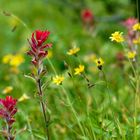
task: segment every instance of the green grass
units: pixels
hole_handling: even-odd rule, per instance
[[[0,33],[0,62],[1,69],[0,74],[1,79],[0,88],[1,94],[0,97],[3,98],[7,95],[2,94],[3,89],[8,86],[13,86],[13,91],[8,94],[18,99],[25,93],[31,98],[29,99],[18,103],[18,111],[16,115],[16,122],[13,126],[17,133],[16,140],[25,140],[29,139],[34,140],[45,140],[45,130],[43,117],[39,103],[36,86],[33,80],[25,75],[29,75],[31,72],[30,58],[26,55],[25,51],[21,53],[24,56],[25,62],[19,66],[19,73],[17,74],[11,72],[11,66],[7,64],[2,64],[2,58],[7,54],[11,54],[20,53],[23,48],[29,46],[27,41],[30,37],[32,32],[37,29],[43,30],[47,29],[51,32],[48,41],[54,43],[51,49],[52,57],[44,60],[44,65],[47,70],[47,74],[42,78],[44,96],[43,100],[47,102],[47,111],[51,117],[50,120],[49,129],[51,140],[136,140],[140,140],[140,117],[139,86],[139,53],[137,60],[137,67],[135,67],[136,75],[134,75],[131,63],[125,58],[123,62],[123,67],[120,67],[115,55],[119,52],[125,53],[121,44],[113,43],[108,39],[111,33],[117,30],[122,31],[126,34],[126,31],[120,23],[121,21],[117,19],[114,20],[114,15],[120,15],[120,17],[125,18],[134,16],[135,12],[135,4],[131,4],[128,0],[123,1],[119,0],[117,2],[96,0],[95,1],[87,0],[75,0],[77,1],[67,0],[63,1],[51,0],[34,1],[28,0],[20,1],[16,0],[12,1],[0,0],[0,24],[1,28]],[[91,33],[84,29],[80,16],[80,11],[86,7],[90,8],[93,12],[95,16],[95,22],[94,29]],[[82,76],[78,75],[74,75],[74,68],[81,64],[85,65],[85,75],[94,86],[90,88],[88,88],[86,79]],[[103,66],[103,71],[98,70],[93,60],[86,60],[90,53],[102,58],[106,62]],[[67,55],[67,51],[72,47],[74,41],[80,49],[77,57]],[[63,84],[58,86],[52,83],[52,77],[57,74],[65,77]],[[12,14],[9,16],[4,14],[3,11]],[[0,126],[1,130],[3,122],[1,118]],[[0,139],[3,140],[1,133],[0,135]],[[71,73],[71,78],[67,73]],[[67,63],[68,67],[63,62]],[[109,6],[111,9],[107,10]]]

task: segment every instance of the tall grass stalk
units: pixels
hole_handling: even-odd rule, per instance
[[[74,115],[74,116],[76,119],[79,127],[84,137],[85,137],[85,133],[82,126],[77,114],[77,113],[74,108],[68,95],[68,94],[63,86],[62,84],[61,89],[63,92],[63,93],[65,96],[67,100],[69,107],[70,105],[71,110]],[[55,75],[57,75],[57,73],[54,66],[48,57],[48,61],[51,67],[54,72]]]
[[[135,86],[134,101],[134,140],[137,140],[137,98],[140,98],[138,97],[139,87],[139,74],[137,70],[137,67],[134,67],[134,63],[133,65],[132,60],[129,60],[131,59],[127,57],[129,63],[131,67],[134,77],[135,81],[134,82]],[[124,51],[125,52],[126,52],[125,45],[123,42],[122,44]]]

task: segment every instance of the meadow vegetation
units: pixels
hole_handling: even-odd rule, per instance
[[[139,55],[140,49],[140,35],[139,10],[138,1],[122,0],[113,1],[113,0],[58,0],[26,0],[22,1],[14,0],[15,1],[0,0],[0,24],[1,28],[0,33],[0,68],[1,66],[0,76],[1,80],[0,85],[0,140],[57,140],[140,140],[140,97],[139,93],[140,89],[140,59]]]

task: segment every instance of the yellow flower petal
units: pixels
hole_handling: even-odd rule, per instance
[[[140,30],[140,23],[135,23],[137,24],[134,24],[132,28],[133,28],[134,31],[136,31]]]
[[[8,94],[12,92],[13,88],[12,86],[6,86],[8,87],[4,88],[3,92],[2,90],[3,94]]]
[[[80,73],[84,72],[85,66],[83,65],[78,65],[80,66],[74,69],[75,73],[73,74],[77,75],[82,74]]]
[[[129,53],[128,51],[127,57],[130,59],[134,59],[136,55],[136,52],[134,51],[130,51]]]
[[[54,77],[53,78],[53,83],[57,85],[63,84],[61,83],[64,81],[64,77],[62,76],[58,76],[58,75]]]
[[[120,42],[124,42],[124,39],[122,35],[124,33],[117,31],[113,33],[112,32],[110,39],[112,40],[110,41],[115,41],[119,43]]]
[[[11,66],[17,67],[23,63],[24,61],[24,59],[22,55],[18,54],[16,55],[14,55],[11,60],[10,63]]]
[[[49,50],[48,49],[48,53],[46,57],[49,58],[51,58],[53,56],[53,52]]]
[[[140,42],[140,38],[136,39],[131,40],[133,41],[133,44],[139,44]]]
[[[76,47],[75,47],[71,49],[66,53],[69,55],[74,55],[80,51],[80,48]]]
[[[95,60],[96,65],[99,66],[104,64],[104,62],[102,58],[99,58]]]
[[[20,102],[30,99],[30,98],[27,94],[23,94],[18,100]]]
[[[99,70],[102,70],[102,65],[103,67],[104,62],[102,58],[99,58],[95,60],[95,62]]]
[[[6,55],[2,58],[2,62],[5,64],[9,63],[13,57],[13,55],[12,54],[8,54]]]

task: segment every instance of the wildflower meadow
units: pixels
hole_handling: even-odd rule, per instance
[[[0,0],[0,64],[0,140],[140,140],[140,54],[140,1],[136,0],[44,0]]]

